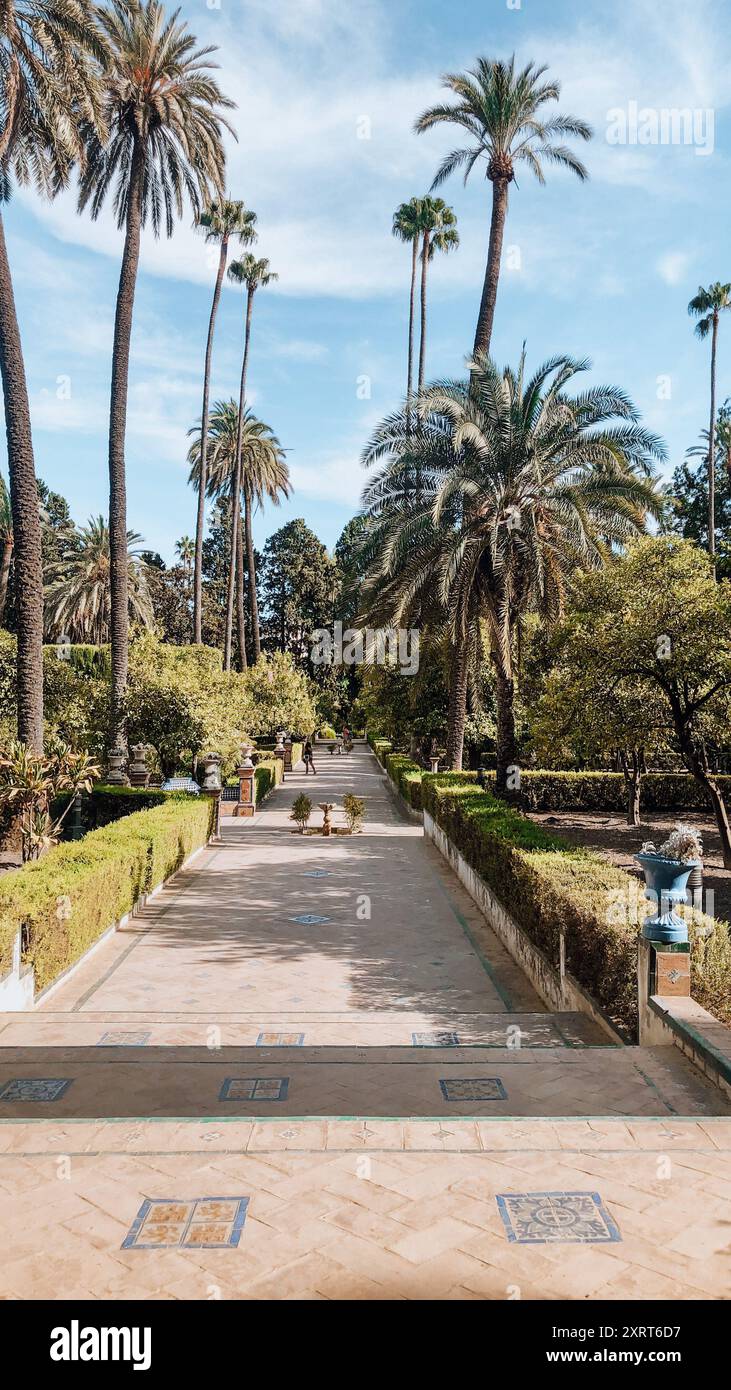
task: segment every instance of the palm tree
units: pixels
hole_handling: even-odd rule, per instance
[[[364,492],[364,505],[371,522],[370,551],[375,558],[369,578],[369,587],[387,592],[393,622],[398,624],[424,593],[436,587],[456,646],[450,693],[449,744],[451,766],[461,767],[470,649],[478,617],[486,622],[496,679],[498,787],[505,789],[508,769],[517,759],[514,705],[516,636],[521,616],[533,609],[551,623],[562,614],[571,573],[578,567],[599,566],[631,533],[644,528],[647,514],[660,515],[664,501],[652,482],[652,461],[665,458],[662,442],[639,425],[636,409],[621,390],[601,385],[569,397],[566,386],[590,365],[565,357],[553,357],[526,383],[523,357],[517,372],[500,370],[485,357],[470,362],[469,380],[436,382],[420,396],[418,430],[410,433],[403,410],[383,421],[364,453],[365,464],[386,461]],[[403,480],[415,466],[423,477],[420,497],[409,502]]]
[[[422,199],[414,197],[407,203],[402,203],[394,215],[392,229],[393,235],[403,242],[411,246],[411,273],[409,307],[407,385],[406,398],[409,403],[411,399],[413,386],[415,299],[417,266],[422,229]]]
[[[73,642],[85,642],[100,645],[108,641],[111,621],[110,532],[103,516],[90,518],[87,527],[79,529],[74,547],[65,551],[50,573],[46,597],[46,625],[50,638],[55,639],[63,635]],[[154,617],[146,580],[145,567],[140,558],[141,536],[129,530],[127,537],[128,610],[130,620],[148,628],[153,626]]]
[[[14,184],[35,186],[42,195],[49,196],[67,183],[73,163],[83,155],[79,132],[80,118],[90,127],[100,118],[99,91],[90,56],[100,57],[102,46],[93,9],[85,0],[4,0],[0,6],[0,204],[8,201]],[[17,691],[18,737],[33,753],[43,752],[43,601],[41,533],[26,375],[3,222],[0,215],[0,372],[3,388],[15,557],[17,630]]]
[[[280,277],[271,271],[269,261],[247,254],[239,261],[233,262],[229,268],[229,278],[236,284],[246,286],[245,334],[238,413],[239,425],[236,449],[236,469],[237,483],[233,490],[232,507],[231,550],[228,583],[224,651],[224,670],[230,670],[232,641],[233,611],[238,551],[239,595],[243,592],[243,559],[239,534],[239,515],[242,474],[241,465],[242,432],[246,413],[246,388],[254,297],[258,289],[267,286]],[[251,525],[251,496],[245,484],[244,489],[246,532],[247,566],[249,581],[254,662],[258,661],[261,649],[253,540]]]
[[[442,104],[430,108],[418,118],[414,129],[422,133],[441,123],[456,124],[471,137],[472,144],[448,153],[437,171],[432,187],[440,186],[458,168],[465,167],[465,183],[474,166],[481,160],[485,163],[485,176],[493,185],[489,248],[473,352],[475,357],[489,353],[497,293],[509,186],[515,179],[515,164],[525,162],[542,185],[545,181],[543,166],[545,161],[568,168],[584,181],[589,174],[569,147],[555,141],[567,136],[588,140],[592,134],[591,127],[578,118],[562,114],[541,120],[540,109],[546,102],[559,100],[560,84],[541,81],[547,69],[530,64],[517,72],[514,55],[508,62],[479,58],[475,69],[465,74],[445,74],[443,83],[457,98],[456,105]]]
[[[281,443],[268,426],[246,409],[240,426],[239,408],[234,400],[216,402],[210,419],[209,442],[208,493],[219,501],[228,497],[233,526],[233,497],[237,470],[240,478],[239,490],[243,495],[248,561],[250,605],[252,613],[259,610],[256,601],[256,575],[251,524],[252,506],[263,506],[266,499],[279,506],[280,494],[288,497],[290,490],[289,473]],[[240,667],[246,667],[243,571],[243,542],[239,507],[238,533],[236,549],[237,609]],[[194,438],[187,458],[191,466],[189,481],[199,489],[201,476],[201,429],[195,427],[189,432]]]
[[[186,535],[176,542],[175,551],[186,573],[189,573],[195,554],[195,541]]]
[[[422,242],[421,255],[422,265],[420,307],[421,313],[418,387],[419,391],[423,390],[425,375],[427,316],[427,268],[436,251],[448,252],[459,245],[459,235],[456,229],[457,219],[453,210],[442,199],[428,196],[421,200],[421,226]]]
[[[206,445],[208,422],[211,366],[214,334],[231,237],[238,239],[242,245],[251,245],[258,235],[255,230],[256,214],[246,209],[243,202],[222,199],[211,203],[199,220],[199,226],[205,230],[206,241],[220,243],[220,253],[209,323],[205,359],[202,416],[202,432],[203,450],[201,464],[204,485],[199,489],[195,544],[193,596],[193,612],[194,642],[199,645],[202,640],[202,564],[206,482]]]
[[[128,583],[125,444],[131,331],[142,227],[150,220],[155,236],[163,229],[170,236],[188,198],[196,218],[223,184],[224,154],[222,142],[223,110],[234,104],[222,94],[212,74],[211,48],[200,49],[176,10],[168,19],[160,0],[109,0],[108,7],[97,12],[110,50],[103,72],[108,139],[102,139],[94,129],[86,130],[86,165],[80,176],[79,207],[97,218],[111,189],[117,225],[125,234],[116,307],[113,346],[109,436],[111,596],[111,697],[109,747],[123,753],[125,748],[124,698],[128,668]]]
[[[688,305],[688,313],[698,319],[695,330],[698,337],[704,339],[711,334],[711,397],[708,445],[709,515],[708,520],[709,552],[715,571],[715,445],[716,423],[716,376],[717,348],[720,314],[731,308],[731,285],[716,282],[707,289],[700,287],[697,294]]]
[[[8,585],[13,548],[13,537],[12,514],[10,496],[3,478],[0,475],[0,626],[3,620],[7,598]]]

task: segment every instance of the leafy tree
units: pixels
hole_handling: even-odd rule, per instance
[[[271,536],[266,543],[263,556],[262,590],[264,603],[264,633],[268,649],[276,648],[291,654],[296,664],[315,675],[321,668],[313,668],[309,657],[313,630],[331,626],[337,614],[340,582],[338,567],[324,545],[301,518],[290,522]]]
[[[181,565],[168,567],[161,561],[159,565],[146,563],[144,573],[156,630],[165,643],[180,646],[190,643],[191,620],[190,570]],[[140,558],[144,559],[149,552],[143,552]]]
[[[716,282],[707,289],[700,287],[697,294],[688,305],[688,313],[697,319],[695,332],[699,338],[704,339],[710,335],[711,343],[710,424],[708,438],[707,467],[708,471],[708,541],[710,557],[715,561],[715,462],[717,342],[721,313],[731,309],[731,284],[723,284]]]
[[[728,726],[731,713],[731,581],[715,582],[710,558],[691,543],[674,537],[645,537],[632,542],[624,556],[596,573],[582,575],[576,584],[566,637],[574,670],[584,661],[585,698],[595,700],[602,711],[610,699],[642,719],[635,702],[646,700],[649,726],[657,718],[657,736],[665,739],[708,796],[716,817],[726,868],[731,867],[731,837],[728,813],[715,769],[720,751],[728,745]]]
[[[701,444],[691,448],[686,452],[685,461],[674,470],[669,492],[671,512],[668,528],[708,549],[709,489],[708,452],[708,431],[703,431]],[[723,577],[731,577],[731,403],[727,402],[718,411],[716,433],[716,456],[714,498],[717,572]]]
[[[81,0],[2,0],[0,12],[0,206],[9,200],[14,185],[33,185],[42,196],[51,196],[68,182],[71,169],[82,152],[80,124],[93,129],[100,120],[100,92],[91,58],[101,56],[102,46],[96,22],[96,9]],[[41,753],[43,745],[43,680],[42,671],[43,603],[42,547],[27,382],[3,219],[0,215],[0,375],[2,379],[15,554],[18,645],[17,717],[18,737],[32,752]]]
[[[243,202],[221,198],[212,202],[198,220],[203,231],[207,242],[218,242],[220,251],[207,337],[204,372],[203,399],[201,419],[201,440],[200,481],[194,549],[194,575],[193,592],[194,614],[194,642],[202,642],[202,585],[203,541],[205,515],[205,499],[207,488],[207,446],[210,382],[214,334],[231,237],[235,238],[243,245],[249,245],[256,240],[256,214],[245,208]]]
[[[492,184],[492,212],[488,256],[473,352],[475,356],[489,353],[496,302],[509,188],[516,176],[515,165],[524,161],[542,185],[545,181],[543,166],[546,162],[567,168],[583,181],[589,176],[584,166],[562,140],[567,136],[589,140],[593,130],[583,121],[573,116],[557,115],[543,119],[540,113],[546,102],[559,101],[560,84],[542,80],[547,69],[530,64],[516,71],[514,55],[508,63],[482,58],[468,74],[445,74],[443,84],[457,97],[456,104],[440,104],[426,110],[415,123],[419,134],[441,124],[456,125],[471,138],[471,144],[448,153],[438,170],[431,188],[439,186],[456,170],[465,168],[465,182],[476,165],[485,162],[485,176]]]
[[[304,834],[313,810],[313,805],[309,797],[301,791],[295,799],[293,803],[289,819],[297,824],[301,834]]]
[[[163,228],[169,238],[188,200],[196,219],[224,185],[223,112],[234,104],[223,96],[213,76],[210,48],[200,49],[176,10],[168,19],[160,0],[109,0],[106,7],[96,11],[105,39],[106,49],[103,71],[105,133],[85,122],[85,156],[79,184],[79,208],[97,219],[112,189],[117,225],[125,234],[116,305],[113,346],[109,441],[109,503],[112,673],[110,713],[110,747],[125,746],[124,699],[128,669],[128,581],[125,448],[130,347],[142,228],[149,222],[156,237]]]
[[[243,679],[251,703],[250,732],[254,735],[268,735],[282,728],[302,734],[312,733],[317,723],[317,712],[310,683],[305,674],[297,668],[289,652],[275,652],[261,655],[258,662],[249,668]]]
[[[526,381],[524,356],[517,371],[499,369],[484,357],[473,363],[469,380],[438,382],[420,395],[418,427],[412,431],[404,410],[384,420],[363,454],[367,465],[386,460],[365,491],[364,503],[371,522],[368,540],[373,611],[400,625],[423,602],[442,606],[455,651],[450,681],[448,756],[451,767],[460,768],[470,668],[479,654],[479,620],[485,622],[494,671],[497,714],[497,786],[503,791],[518,753],[515,716],[517,637],[522,616],[534,610],[550,623],[560,618],[575,568],[603,565],[612,547],[644,528],[647,515],[662,511],[662,499],[650,477],[653,461],[665,457],[662,443],[639,425],[637,410],[617,387],[596,386],[570,397],[566,388],[590,364],[563,357],[552,358]],[[405,487],[412,470],[424,480],[419,497],[412,498]]]

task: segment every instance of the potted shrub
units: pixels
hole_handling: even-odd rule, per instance
[[[312,812],[313,806],[311,801],[303,791],[294,800],[289,818],[299,826],[300,833],[304,834]]]
[[[645,842],[636,858],[643,868],[646,886],[645,897],[654,904],[655,910],[643,923],[641,935],[648,939],[668,943],[688,942],[688,927],[686,922],[675,910],[675,905],[686,901],[688,879],[692,870],[701,862],[702,846],[698,833],[688,825],[678,824],[665,842],[658,848],[651,842]]]
[[[350,833],[353,834],[360,832],[365,809],[365,801],[352,793],[347,793],[344,797],[343,802],[343,806]]]

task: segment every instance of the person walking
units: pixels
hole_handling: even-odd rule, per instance
[[[313,745],[310,737],[308,737],[305,742],[303,753],[303,758],[305,765],[305,771],[307,776],[311,769],[314,776],[316,774],[316,769],[314,763]]]

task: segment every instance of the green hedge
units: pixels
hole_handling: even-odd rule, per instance
[[[259,761],[255,769],[255,801],[257,805],[281,782],[283,774],[283,760],[279,758],[266,758]]]
[[[392,751],[393,745],[391,741],[379,734],[373,734],[369,733],[367,741],[379,762],[385,766],[385,761],[386,755]]]
[[[441,784],[457,785],[476,784],[479,773],[466,771],[434,774],[426,772],[423,767],[404,754],[392,753],[384,753],[383,764],[390,778],[401,795],[411,808],[417,811],[423,811],[423,787],[429,782],[437,781]]]
[[[521,775],[521,801],[529,811],[592,811],[625,813],[627,804],[627,788],[623,774],[607,772],[573,772],[526,770]],[[678,773],[647,773],[641,780],[641,808],[644,812],[707,811],[712,808],[703,790],[690,775]],[[726,795],[731,797],[731,776],[723,775],[718,780]]]
[[[54,847],[41,859],[0,877],[0,975],[11,967],[13,942],[19,930],[25,928],[24,963],[34,967],[36,990],[45,988],[82,955],[114,923],[133,908],[138,899],[168,878],[195,849],[205,844],[211,833],[214,802],[207,797],[194,798],[179,795],[168,798],[164,805],[131,814],[109,826],[89,833],[83,840]]]
[[[432,777],[423,788],[424,806],[526,934],[558,969],[560,934],[565,933],[566,967],[620,1029],[634,1036],[637,1025],[636,974],[638,928],[647,911],[640,885],[628,874],[604,860],[599,854],[574,847],[486,792],[453,784]],[[694,928],[702,921],[699,914],[693,924],[693,998],[725,1021],[731,1016],[731,944],[728,925],[719,921],[709,940],[700,939]]]

